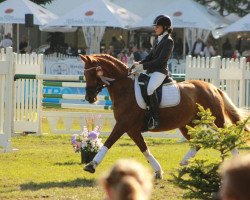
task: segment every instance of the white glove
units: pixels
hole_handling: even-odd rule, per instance
[[[143,71],[143,64],[142,64],[137,63],[133,65],[133,69],[135,77],[138,77]]]
[[[135,70],[138,72],[142,72],[143,70],[143,64],[135,64],[134,67],[135,65]]]

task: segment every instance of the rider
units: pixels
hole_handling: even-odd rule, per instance
[[[155,91],[163,82],[165,78],[169,76],[167,62],[171,55],[173,50],[174,44],[173,40],[170,36],[173,30],[171,24],[171,20],[169,16],[163,15],[159,15],[154,19],[153,25],[155,33],[158,37],[154,42],[152,49],[149,54],[146,58],[139,62],[134,63],[135,70],[142,71],[140,70],[145,69],[150,78],[147,88],[147,93],[149,97],[149,101],[150,103],[149,107],[150,117],[148,124],[148,129],[151,130],[157,128],[159,125],[159,102]]]

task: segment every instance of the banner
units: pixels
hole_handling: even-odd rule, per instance
[[[83,72],[84,64],[80,59],[74,58],[66,58],[64,59],[45,59],[45,74],[62,75],[83,75]]]

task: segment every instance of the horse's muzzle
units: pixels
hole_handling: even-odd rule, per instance
[[[96,97],[92,98],[94,97],[89,97],[87,94],[85,97],[85,100],[92,104],[93,103],[97,101],[97,98]]]

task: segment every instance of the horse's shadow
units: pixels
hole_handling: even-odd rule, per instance
[[[68,166],[77,165],[81,165],[81,163],[73,161],[68,161],[66,162],[56,162],[55,165],[62,166]]]
[[[96,181],[97,180],[93,179],[78,178],[76,179],[71,181],[55,182],[47,182],[39,183],[31,182],[23,184],[20,185],[21,190],[27,190],[36,191],[41,189],[58,188],[73,187],[71,188],[82,187],[92,187],[96,186]]]

